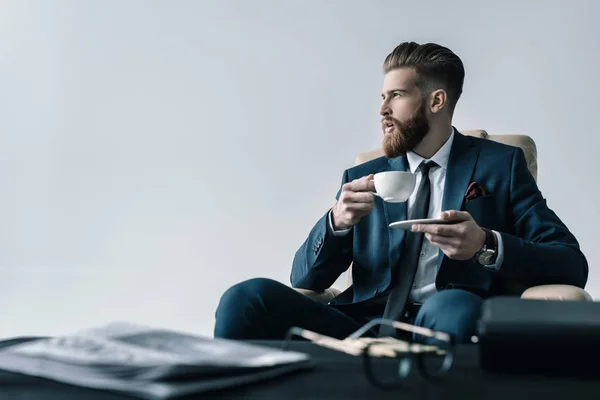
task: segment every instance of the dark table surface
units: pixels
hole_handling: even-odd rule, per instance
[[[306,342],[293,342],[289,349],[309,353],[315,362],[314,368],[242,387],[188,398],[250,398],[263,399],[267,398],[316,399],[365,399],[369,397],[380,399],[489,399],[515,400],[522,399],[600,399],[600,380],[548,377],[532,375],[503,374],[486,372],[479,367],[478,347],[474,345],[463,346],[458,348],[452,369],[439,381],[429,381],[413,371],[400,389],[384,390],[374,386],[366,379],[361,358],[340,353]],[[0,399],[39,400],[106,400],[129,399],[133,397],[95,390],[81,388],[38,378],[0,371]],[[0,348],[28,340],[29,337],[0,342]],[[259,342],[253,342],[280,348],[281,342]],[[380,366],[387,368],[390,364]]]

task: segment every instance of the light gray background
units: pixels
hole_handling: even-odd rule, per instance
[[[591,265],[588,291],[600,298],[597,246],[598,200],[595,180],[600,86],[597,75],[600,50],[599,3],[595,1],[353,1],[202,1],[34,1],[0,1],[0,336],[55,334],[114,320],[127,320],[212,335],[215,308],[222,291],[241,280],[262,275],[288,284],[292,257],[318,218],[332,205],[344,168],[351,166],[356,153],[380,146],[378,107],[382,81],[381,62],[401,40],[434,41],[452,48],[466,63],[466,82],[454,123],[460,129],[484,128],[491,133],[526,133],[536,140],[539,152],[539,184],[550,205],[578,237]]]

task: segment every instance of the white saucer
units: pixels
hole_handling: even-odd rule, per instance
[[[400,221],[394,222],[389,224],[389,228],[410,230],[413,224],[448,224],[452,223],[452,221],[440,219],[432,218],[427,219],[419,219]]]

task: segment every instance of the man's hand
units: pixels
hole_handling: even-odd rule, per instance
[[[479,227],[468,212],[451,210],[440,213],[440,218],[446,220],[452,221],[452,224],[416,224],[412,226],[412,230],[416,232],[424,232],[427,239],[434,245],[442,250],[445,255],[452,259],[459,260],[467,260],[472,258],[484,245],[486,236],[484,231]]]
[[[369,192],[375,192],[374,182],[371,182],[373,174],[354,180],[343,185],[339,198],[332,211],[332,225],[335,230],[344,230],[350,228],[359,222],[361,218],[369,214],[373,208],[374,204],[374,194]]]

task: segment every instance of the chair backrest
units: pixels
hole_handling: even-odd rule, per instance
[[[515,134],[502,134],[490,135],[484,130],[467,130],[465,131],[460,131],[463,135],[471,136],[519,147],[523,149],[529,170],[536,180],[538,168],[537,161],[537,151],[535,143],[533,139],[527,135]],[[355,160],[355,166],[384,155],[383,149],[379,148],[359,154]]]
[[[477,137],[488,140],[491,140],[510,145],[520,147],[523,149],[528,167],[533,177],[537,180],[537,173],[538,169],[537,158],[537,149],[534,140],[530,137],[526,135],[516,134],[500,134],[490,135],[484,130],[467,130],[459,132],[465,135]],[[359,154],[355,160],[355,166],[384,155],[384,151],[380,148]],[[349,267],[348,271],[347,288],[352,284],[352,266]]]

